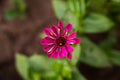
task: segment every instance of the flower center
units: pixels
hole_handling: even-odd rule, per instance
[[[57,45],[60,46],[60,47],[65,45],[66,41],[64,37],[59,37],[56,41]]]

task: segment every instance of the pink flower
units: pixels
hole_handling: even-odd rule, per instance
[[[71,60],[72,58],[72,54],[71,54],[74,50],[72,46],[70,45],[73,44],[80,44],[81,40],[78,38],[76,38],[76,34],[77,33],[73,32],[69,35],[69,33],[72,29],[72,24],[67,24],[67,25],[64,29],[63,25],[64,27],[64,23],[63,22],[59,22],[58,26],[56,26],[54,25],[49,28],[45,28],[44,31],[44,32],[46,35],[47,36],[40,41],[40,42],[43,46],[43,50],[46,52],[47,52],[48,57],[50,58],[54,57],[55,59],[67,57],[67,59]]]

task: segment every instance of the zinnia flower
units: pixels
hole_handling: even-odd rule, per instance
[[[74,50],[72,46],[70,45],[73,44],[80,44],[80,42],[81,42],[79,38],[76,38],[76,34],[77,33],[73,32],[70,34],[69,34],[72,29],[72,24],[67,24],[67,25],[64,29],[64,25],[63,22],[59,22],[58,25],[59,26],[56,26],[54,25],[49,28],[44,28],[44,32],[46,35],[47,36],[40,41],[40,42],[43,46],[43,50],[46,52],[47,52],[48,57],[50,58],[54,57],[55,59],[60,58],[68,57],[66,58],[69,60],[73,59],[72,58],[72,54],[71,54]]]

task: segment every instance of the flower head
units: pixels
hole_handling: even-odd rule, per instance
[[[44,32],[46,35],[47,36],[40,41],[40,42],[43,46],[43,50],[46,52],[47,52],[48,57],[50,58],[54,57],[55,59],[60,58],[68,57],[66,58],[70,60],[72,59],[72,53],[74,50],[72,46],[70,45],[73,44],[80,44],[80,42],[81,42],[79,38],[76,38],[76,34],[77,33],[73,32],[70,34],[69,34],[72,29],[72,24],[67,24],[67,25],[64,29],[64,25],[63,22],[59,22],[58,25],[59,26],[56,26],[54,25],[49,28],[45,28],[44,31]]]

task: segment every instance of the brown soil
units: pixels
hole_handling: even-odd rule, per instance
[[[9,21],[4,20],[3,15],[4,15],[4,11],[11,6],[8,0],[0,0],[0,54],[0,80],[22,80],[18,74],[15,68],[14,58],[14,54],[17,52],[19,52],[29,55],[33,54],[34,52],[41,53],[42,50],[41,49],[39,42],[40,38],[39,37],[39,33],[42,31],[43,27],[47,27],[51,24],[56,24],[58,20],[57,19],[54,14],[51,3],[51,0],[26,0],[27,6],[27,14],[28,14],[27,18],[22,20],[16,19]],[[120,80],[119,73],[120,75],[120,69],[119,67],[115,67],[108,69],[96,69],[92,67],[88,66],[84,64],[81,64],[80,69],[84,75],[89,79],[87,80],[105,80],[103,79],[110,80]],[[91,38],[96,41],[96,39],[98,40],[95,35],[95,37]],[[120,47],[118,44],[117,48],[120,49]],[[120,39],[120,34],[119,36],[119,41]],[[101,35],[104,36],[104,35],[105,34]],[[103,75],[102,76],[102,77],[99,76]],[[91,74],[92,73],[94,74]]]

